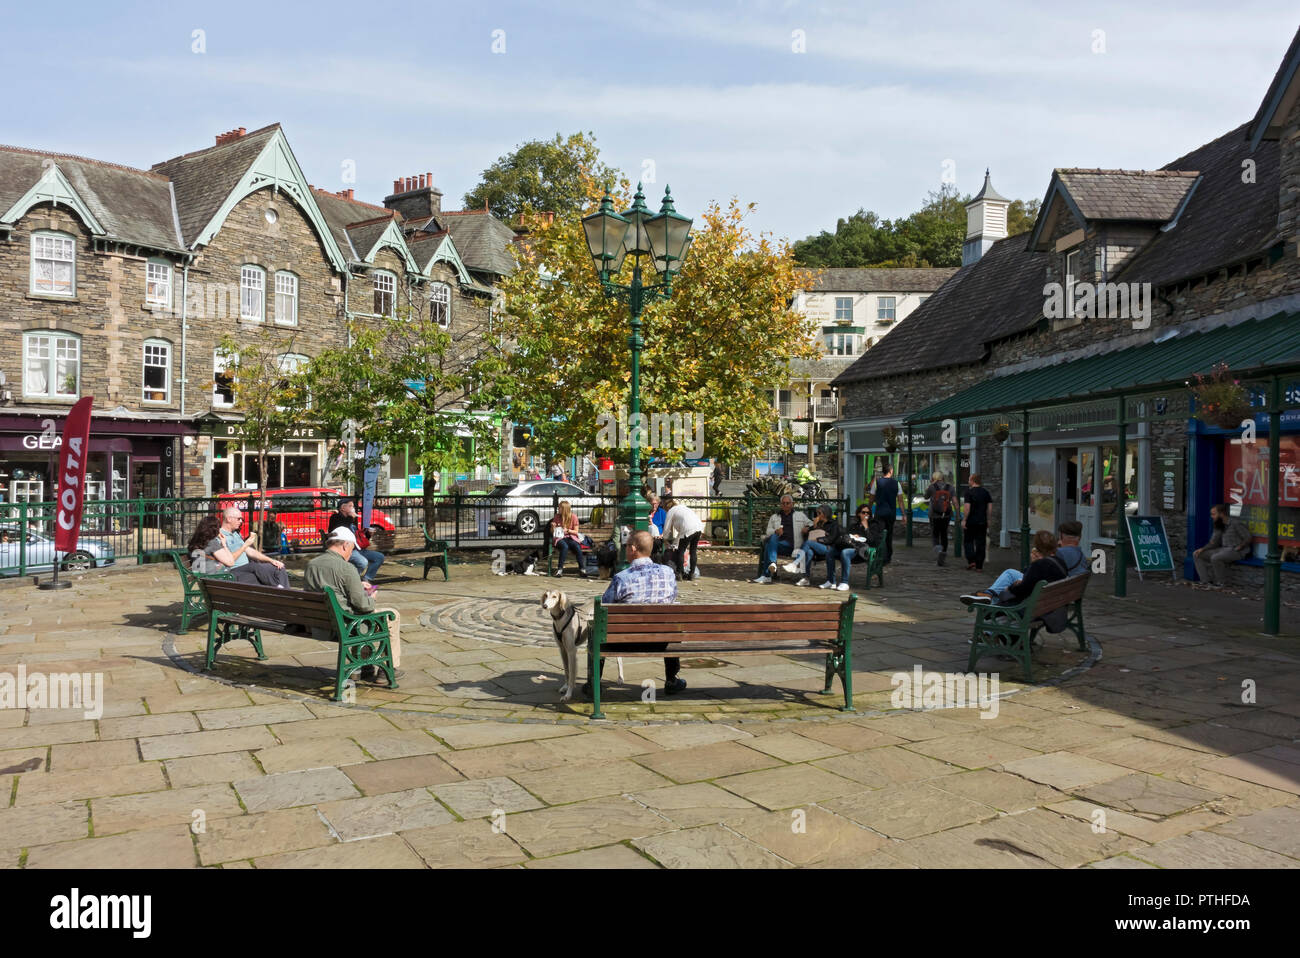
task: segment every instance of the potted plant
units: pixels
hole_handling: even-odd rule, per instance
[[[1252,413],[1249,392],[1232,374],[1225,362],[1212,366],[1209,375],[1195,374],[1195,384],[1190,387],[1196,401],[1195,417],[1208,424],[1227,429],[1238,429],[1243,420],[1251,417]]]
[[[1010,436],[1010,424],[1005,421],[1001,421],[994,424],[992,432],[993,439],[999,443],[1005,443]]]
[[[893,426],[885,426],[882,430],[882,438],[884,450],[888,453],[892,454],[898,451],[901,445],[901,437],[897,428]]]

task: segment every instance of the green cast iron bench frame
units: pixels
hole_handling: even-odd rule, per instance
[[[1043,616],[1063,607],[1067,609],[1066,629],[1074,632],[1080,652],[1088,649],[1083,619],[1082,602],[1091,576],[1088,572],[1050,583],[1040,581],[1024,601],[1014,606],[979,604],[971,606],[975,619],[967,672],[974,672],[977,659],[983,655],[993,653],[1013,656],[1022,666],[1027,680],[1033,682],[1031,650],[1036,634],[1044,627]]]
[[[448,542],[444,539],[436,539],[430,535],[427,526],[422,525],[421,529],[424,537],[425,547],[431,554],[424,559],[423,578],[427,580],[430,569],[440,567],[444,575],[444,581],[449,581]]]
[[[374,666],[385,671],[390,689],[398,688],[393,668],[389,622],[395,615],[390,611],[353,613],[340,604],[332,588],[326,586],[323,592],[312,592],[205,578],[199,581],[210,611],[207,648],[204,670],[212,670],[219,649],[233,640],[251,641],[259,660],[266,660],[262,643],[262,631],[289,634],[286,626],[295,625],[328,631],[339,643],[334,700],[342,702],[344,687],[351,674],[364,666]]]
[[[172,553],[172,559],[180,576],[183,589],[183,602],[181,616],[180,634],[188,631],[190,621],[201,617],[206,618],[210,614],[204,596],[199,584],[200,579],[211,578],[229,580],[233,578],[231,572],[197,573],[186,567],[179,553]]]
[[[842,711],[853,712],[851,651],[853,618],[856,596],[851,595],[842,602],[726,604],[603,604],[598,597],[595,601],[591,637],[588,643],[588,673],[593,699],[592,719],[602,719],[599,663],[602,655],[621,657],[691,657],[814,651],[826,648],[824,695],[830,693],[835,675],[840,677],[844,694]]]

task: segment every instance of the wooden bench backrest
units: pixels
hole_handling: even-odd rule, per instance
[[[618,604],[601,606],[607,616],[605,642],[610,644],[664,641],[750,641],[764,637],[776,640],[834,640],[839,639],[842,603],[753,603],[749,604]]]
[[[1087,572],[1055,582],[1044,584],[1033,611],[1034,617],[1039,617],[1070,604],[1084,596],[1091,574]]]
[[[268,586],[202,578],[200,582],[208,597],[208,606],[211,611],[229,614],[235,614],[281,622],[296,622],[307,627],[335,629],[336,621],[325,594],[295,589],[281,589]]]

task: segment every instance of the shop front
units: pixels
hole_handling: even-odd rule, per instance
[[[246,440],[243,423],[237,421],[201,419],[198,425],[202,435],[201,448],[206,455],[208,495],[212,495],[258,488],[261,484],[261,462],[257,448]],[[294,428],[287,439],[265,453],[266,476],[265,489],[317,487],[322,481],[322,471],[327,463],[327,444],[323,431],[316,426],[303,425]]]
[[[1088,552],[1094,543],[1113,547],[1119,535],[1121,500],[1128,515],[1150,515],[1151,504],[1148,494],[1149,447],[1143,423],[1137,427],[1138,436],[1127,438],[1125,468],[1120,469],[1118,440],[1114,430],[1081,430],[1077,432],[1052,433],[1031,439],[1028,460],[1028,512],[1030,532],[1047,531],[1055,533],[1063,522],[1078,521],[1082,526],[1081,545]],[[1000,505],[1003,515],[1017,520],[1021,513],[1023,494],[1020,477],[1024,467],[1023,447],[1014,434],[1003,448],[1004,481]],[[1001,524],[1000,546],[1009,547],[1012,533],[1019,532],[1019,521]],[[1118,485],[1122,480],[1124,487],[1122,498]]]
[[[889,462],[902,489],[906,492],[913,477],[915,482],[912,498],[912,521],[929,523],[929,504],[924,495],[934,473],[940,471],[959,494],[965,490],[970,473],[971,451],[974,447],[973,438],[959,454],[954,433],[946,444],[943,430],[937,425],[912,429],[912,455],[909,463],[906,426],[897,421],[876,421],[840,423],[842,458],[841,465],[845,494],[853,504],[865,501],[873,480],[881,474],[884,463]]]
[[[183,423],[116,420],[94,416],[91,423],[85,490],[86,504],[84,526],[87,530],[104,529],[110,521],[104,508],[96,508],[94,503],[111,500],[170,498],[181,494],[175,462],[176,443],[188,430]],[[0,502],[11,515],[15,504],[53,502],[57,492],[57,473],[65,416],[0,416]]]

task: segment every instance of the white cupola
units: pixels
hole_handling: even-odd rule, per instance
[[[967,218],[967,231],[962,252],[962,266],[978,261],[994,242],[1007,236],[1007,213],[1010,201],[996,192],[991,183],[989,172],[987,168],[981,191],[966,204]]]

